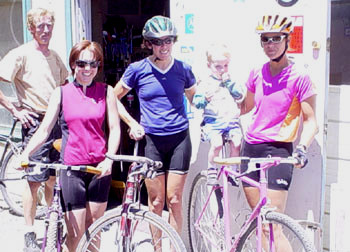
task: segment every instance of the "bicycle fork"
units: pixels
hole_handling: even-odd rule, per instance
[[[118,228],[120,232],[117,232],[117,235],[115,243],[117,244],[120,242],[122,242],[123,249],[126,251],[129,251],[131,242],[132,232],[131,228],[131,223],[132,219],[128,218],[128,214],[130,206],[131,203],[135,202],[135,182],[133,181],[128,181],[126,187],[126,191],[125,193],[123,202],[125,202],[122,207],[122,214],[120,223]]]
[[[55,248],[55,251],[60,252],[62,251],[63,237],[63,221],[62,210],[59,203],[60,197],[60,193],[61,189],[57,182],[54,187],[54,199],[53,197],[52,205],[48,208],[48,212],[46,216],[45,223],[45,231],[42,248],[42,252],[47,250],[51,251],[51,248]],[[58,178],[56,175],[56,181]]]

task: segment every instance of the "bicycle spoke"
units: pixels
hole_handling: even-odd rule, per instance
[[[263,247],[265,251],[279,251],[281,250],[291,252],[314,252],[315,250],[313,245],[306,234],[304,229],[288,216],[275,212],[271,212],[266,215],[267,222],[263,226]],[[247,232],[242,238],[238,247],[238,251],[251,252],[255,252],[257,249],[257,238],[256,223],[255,221]]]
[[[175,230],[167,230],[170,226],[166,221],[151,213],[141,210],[134,213],[129,214],[131,222],[131,231],[128,236],[124,236],[119,232],[119,228],[121,217],[118,213],[112,216],[112,214],[105,216],[100,219],[89,228],[89,235],[83,238],[80,242],[77,251],[96,251],[97,247],[92,247],[91,244],[99,240],[99,251],[103,252],[104,251],[132,252],[173,251],[184,251],[185,249],[181,240]]]

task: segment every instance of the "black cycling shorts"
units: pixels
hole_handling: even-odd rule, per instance
[[[250,144],[244,141],[242,148],[242,156],[251,157],[266,157],[269,155],[277,157],[288,157],[292,155],[293,149],[293,143],[278,142],[274,142],[257,144]],[[267,170],[268,184],[268,189],[279,190],[288,190],[291,183],[293,171],[293,164],[280,164],[272,167]],[[260,171],[256,171],[246,175],[254,180],[259,182],[259,175]],[[247,170],[247,165],[241,165],[241,171],[243,172]],[[243,182],[243,186],[251,186],[244,182]]]
[[[163,167],[157,171],[157,175],[161,175],[167,172],[179,174],[187,174],[189,169],[192,151],[192,147],[189,132],[190,131],[186,130],[176,134],[163,136],[159,136],[150,134],[146,134],[145,156],[153,160],[158,161],[162,161]]]
[[[102,203],[107,202],[110,188],[111,179],[112,179],[111,175],[105,176],[99,179],[96,179],[97,175],[78,171],[71,171],[61,170],[60,179],[61,186],[62,190],[61,199],[62,207],[64,212],[69,211],[86,208],[87,202],[95,202]]]
[[[58,151],[54,149],[53,144],[54,140],[58,139],[62,137],[60,126],[56,123],[46,141],[34,154],[29,157],[29,160],[35,162],[54,163],[59,161],[60,155]],[[22,127],[22,139],[24,147],[26,146],[31,138],[40,126],[43,116],[39,116],[39,118],[32,117],[35,121],[36,125],[29,128]],[[55,171],[51,169],[47,170],[47,171],[40,174],[27,177],[27,180],[33,182],[43,182],[48,180],[50,176],[55,176]]]

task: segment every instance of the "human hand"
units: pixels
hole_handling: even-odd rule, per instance
[[[305,145],[299,145],[301,144],[297,145],[292,155],[293,157],[297,159],[298,163],[296,164],[295,165],[296,168],[303,168],[307,165],[308,161],[306,147]]]
[[[129,134],[130,138],[137,141],[142,139],[145,134],[144,129],[140,124],[136,123],[137,124],[132,125],[129,130]]]
[[[24,128],[28,128],[36,125],[34,118],[38,118],[40,116],[34,112],[30,111],[26,109],[20,108],[16,108],[16,109],[13,114],[14,117],[19,120]]]
[[[15,157],[14,161],[13,165],[14,163],[14,168],[17,170],[25,170],[25,167],[22,166],[23,163],[29,163],[29,159],[28,155],[22,154],[20,155],[16,157]]]
[[[231,80],[230,75],[228,73],[223,73],[221,76],[223,84],[224,83]]]
[[[96,168],[100,170],[101,170],[101,174],[97,176],[97,179],[99,179],[103,177],[111,174],[112,168],[113,160],[107,158],[103,160],[103,161],[98,164]]]

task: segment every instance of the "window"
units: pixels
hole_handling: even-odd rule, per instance
[[[0,6],[0,29],[1,33],[0,46],[0,59],[6,55],[8,51],[22,44],[23,44],[23,30],[22,7],[22,0],[2,0]],[[15,91],[13,85],[7,83],[5,84],[0,82],[0,88],[4,95],[8,97],[12,101],[16,101],[16,96]],[[12,122],[12,118],[8,112],[0,106],[1,125],[10,125]]]

